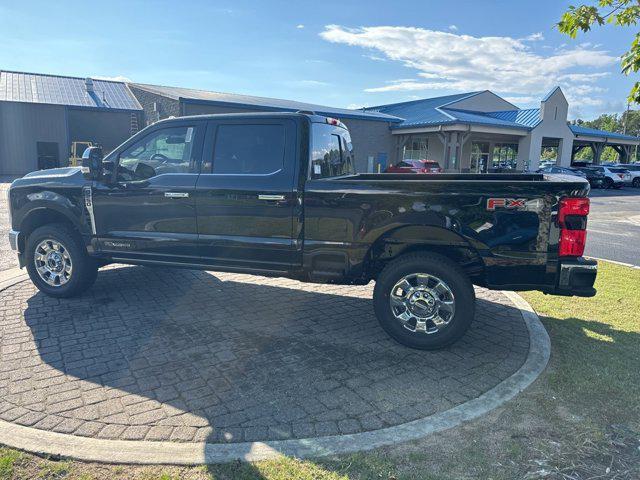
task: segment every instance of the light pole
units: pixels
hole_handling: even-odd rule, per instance
[[[623,135],[626,134],[628,120],[629,116],[630,108],[630,102],[628,102],[627,106],[626,115],[624,115],[623,128]]]

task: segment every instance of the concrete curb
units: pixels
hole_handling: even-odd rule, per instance
[[[288,456],[299,458],[333,455],[362,451],[423,438],[430,434],[448,429],[477,418],[500,406],[516,396],[536,380],[546,367],[550,354],[550,339],[544,327],[530,305],[518,295],[512,292],[503,292],[521,312],[529,332],[530,346],[527,358],[518,371],[479,397],[440,413],[400,425],[368,432],[303,439],[227,444],[132,441],[96,439],[52,432],[0,421],[0,443],[22,450],[80,460],[108,463],[189,465],[230,462],[235,460],[256,461]],[[19,269],[13,269],[0,275],[0,291],[26,279]]]

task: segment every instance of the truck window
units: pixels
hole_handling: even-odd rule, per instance
[[[259,175],[272,174],[282,170],[284,164],[285,144],[285,130],[284,125],[274,124],[258,124],[252,125],[242,124],[240,125],[222,125],[218,126],[216,135],[212,170],[213,174],[230,174]]]
[[[342,128],[320,123],[313,123],[312,132],[311,165],[311,178],[315,179],[347,175],[355,173],[352,160],[353,152],[350,138],[348,132]]]
[[[151,133],[129,147],[119,155],[119,165],[117,177],[118,181],[134,181],[145,180],[154,176],[167,173],[188,173],[193,172],[194,164],[192,156],[192,152],[194,133],[194,127],[185,126],[162,129]]]

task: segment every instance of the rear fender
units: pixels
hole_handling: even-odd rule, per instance
[[[428,251],[441,254],[461,265],[470,276],[474,278],[474,283],[484,284],[484,264],[478,251],[461,235],[443,227],[424,225],[411,225],[397,228],[386,232],[373,242],[367,255],[367,275],[374,278],[387,262],[403,254],[418,251]]]

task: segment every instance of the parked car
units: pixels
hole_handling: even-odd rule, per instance
[[[582,178],[587,178],[585,173],[577,169],[573,169],[565,167],[558,166],[550,166],[544,167],[538,170],[539,173],[552,174],[557,174],[578,176]]]
[[[589,167],[593,165],[591,161],[574,161],[571,163],[571,167],[576,167],[580,168],[585,167]]]
[[[583,258],[589,205],[587,180],[577,177],[558,177],[535,174],[356,174],[350,134],[341,121],[304,113],[253,113],[182,117],[164,120],[145,128],[103,158],[98,147],[85,150],[82,167],[70,167],[31,173],[13,182],[8,192],[11,220],[10,244],[38,290],[52,297],[68,297],[80,294],[94,283],[101,265],[120,263],[236,272],[293,278],[306,282],[361,285],[376,280],[372,303],[380,324],[391,337],[412,348],[435,349],[451,344],[465,333],[474,317],[474,285],[497,290],[537,290],[556,295],[593,296],[598,262]]]
[[[539,163],[539,167],[540,169],[552,166],[554,166],[556,162],[554,161],[556,160],[541,160]]]
[[[388,166],[385,171],[385,173],[441,173],[442,169],[437,161],[425,160],[404,160],[392,165]]]
[[[586,179],[588,180],[592,188],[603,188],[605,183],[605,174],[599,171],[585,167],[574,167],[574,169],[582,172],[586,175]]]
[[[628,172],[630,176],[629,182],[627,182],[636,188],[640,188],[640,164],[618,164],[617,167],[622,168]]]
[[[604,181],[604,188],[622,188],[625,183],[630,183],[631,179],[629,172],[622,168],[610,166],[598,165],[587,167],[594,171],[602,173],[605,176]]]

